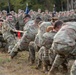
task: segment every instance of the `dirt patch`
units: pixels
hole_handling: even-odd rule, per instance
[[[9,59],[9,55],[6,53],[0,53],[0,75],[46,75],[39,70],[36,70],[34,67],[35,65],[30,66],[28,60],[27,61],[28,56],[28,52],[22,52],[20,53],[19,53],[17,57],[12,60]]]
[[[25,52],[21,52],[12,60],[9,59],[9,55],[6,53],[0,53],[0,75],[47,75],[47,72],[46,74],[41,71],[41,68],[40,70],[36,70],[35,67],[35,65],[30,66],[28,60],[28,52],[24,51]],[[56,74],[59,75],[63,75],[61,74]]]

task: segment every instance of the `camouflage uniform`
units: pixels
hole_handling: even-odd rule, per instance
[[[30,15],[32,20],[34,20],[36,17],[36,13],[32,10],[29,11],[29,15]]]
[[[36,14],[35,18],[40,17],[42,20],[42,14],[40,13],[36,13],[35,16]]]
[[[8,11],[4,10],[2,12],[2,17],[5,21],[7,13],[7,12]]]
[[[71,69],[71,71],[70,75],[76,75],[76,59]]]
[[[43,41],[42,45],[43,45],[40,49],[38,53],[38,59],[39,61],[37,62],[42,61],[43,65],[43,70],[45,70],[43,71],[48,70],[48,65],[52,65],[50,63],[52,62],[52,58],[51,57],[53,57],[53,54],[50,55],[52,55],[50,58],[50,62],[49,59],[49,50],[52,44],[53,40],[53,38],[56,33],[55,31],[49,31],[51,32],[47,32],[43,34]],[[40,62],[38,65],[39,67]]]
[[[2,24],[0,24],[0,48],[4,48],[0,50],[5,51],[7,50],[7,44],[3,38],[2,33]],[[0,21],[0,22],[3,22],[1,21]],[[1,20],[3,19],[0,19]]]
[[[19,26],[19,30],[23,30],[24,24],[25,26],[23,19],[24,18],[23,14],[19,14],[18,18]]]
[[[46,28],[52,24],[49,22],[44,22],[42,23],[41,23],[39,27],[38,34],[36,36],[34,41],[32,42],[30,42],[29,47],[29,56],[32,64],[33,63],[35,62],[35,52],[39,50],[39,49],[42,45],[43,39],[43,35],[46,31]]]
[[[38,25],[35,24],[34,21],[29,21],[25,24],[24,31],[22,38],[16,43],[11,52],[11,54],[14,52],[18,52],[18,48],[21,52],[23,50],[27,50],[28,52],[28,46],[31,40],[32,41],[33,41],[35,37],[36,33],[37,35],[38,29]]]
[[[75,42],[76,38],[76,22],[69,22],[65,23],[65,24],[58,32],[54,37],[54,40],[51,48],[53,51],[53,52],[57,53],[57,54],[51,68],[49,72],[49,75],[53,74],[54,75],[55,75],[55,72],[61,64],[64,64],[64,62],[68,57],[70,54],[76,55],[74,54],[76,54],[76,50],[74,49],[76,45],[76,40]]]
[[[29,45],[30,41],[33,41],[35,37],[36,33],[37,35],[38,30],[38,26],[34,24],[34,21],[30,21],[25,25],[24,29],[24,33],[20,41],[21,41],[20,44],[20,48],[19,46],[20,50],[28,50],[28,43]],[[25,38],[26,38],[26,39],[25,40]]]
[[[43,20],[47,22],[48,21],[50,20],[51,22],[51,16],[49,14],[45,14],[43,17]]]
[[[8,46],[8,52],[11,52],[12,49],[17,41],[17,40],[13,34],[11,32],[13,28],[14,27],[11,27],[10,23],[7,21],[5,21],[2,26],[2,34],[5,41],[7,42]]]

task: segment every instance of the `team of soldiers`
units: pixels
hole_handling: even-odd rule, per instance
[[[70,75],[75,75],[76,73],[76,60],[75,60],[76,56],[76,21],[76,14],[74,10],[53,13],[48,11],[49,10],[45,10],[45,12],[41,12],[41,9],[38,9],[38,12],[31,10],[30,11],[28,14],[24,14],[26,13],[22,10],[20,9],[18,10],[18,14],[13,11],[12,10],[9,14],[4,10],[0,12],[0,33],[3,38],[1,39],[0,40],[0,48],[1,46],[5,47],[7,44],[7,49],[11,59],[12,59],[17,55],[19,51],[25,51],[25,50],[29,52],[29,56],[28,58],[30,63],[33,64],[37,62],[36,69],[39,69],[41,66],[42,64],[43,71],[46,72],[48,71],[48,75],[56,75],[56,74],[59,70],[60,67],[62,67],[63,71],[68,72],[68,67],[67,65],[70,60],[74,60],[75,61],[73,65],[70,72]],[[17,34],[18,36],[17,32],[18,33],[22,34],[19,36],[22,37],[18,39]],[[36,57],[37,54],[37,59]]]

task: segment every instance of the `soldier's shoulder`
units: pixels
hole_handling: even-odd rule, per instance
[[[45,22],[45,21],[41,23],[40,26],[40,27],[47,26],[51,26],[51,22]]]

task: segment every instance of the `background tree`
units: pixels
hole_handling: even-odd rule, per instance
[[[38,8],[41,8],[42,10],[43,11],[47,9],[51,11],[53,10],[53,5],[55,4],[57,12],[58,11],[66,10],[66,5],[67,5],[66,1],[68,0],[10,0],[10,4],[11,10],[13,10],[17,12],[19,8],[20,9],[21,9],[25,10],[26,6],[26,2],[27,3],[29,4],[29,8],[35,10],[36,12]],[[8,10],[8,0],[0,0],[0,10],[4,10],[2,9],[7,10]]]

